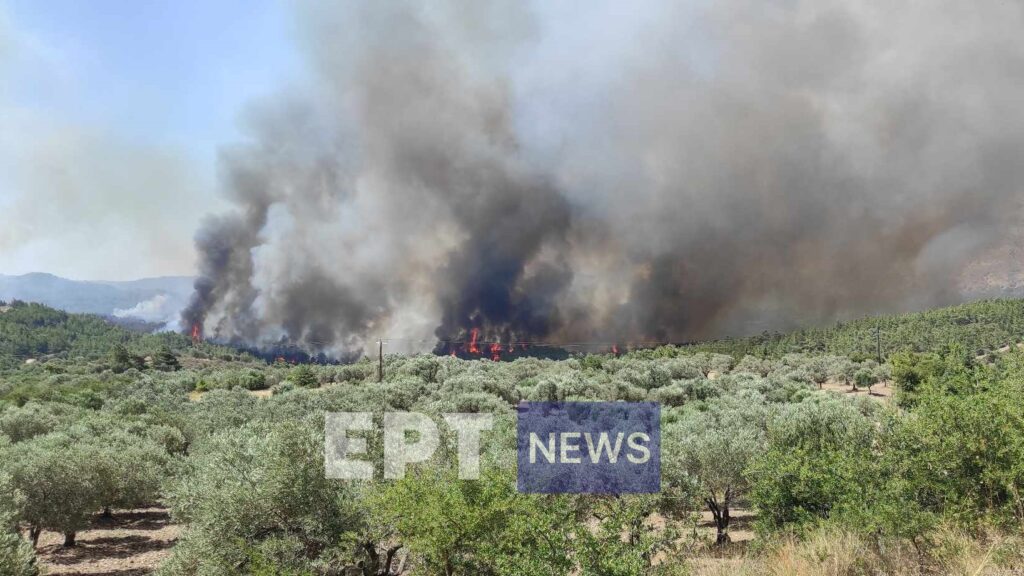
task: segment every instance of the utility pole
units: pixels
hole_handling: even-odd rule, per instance
[[[880,325],[876,323],[876,349],[877,361],[880,366],[882,364],[882,360],[880,338]]]
[[[383,338],[378,341],[379,346],[378,355],[378,382],[383,382]]]

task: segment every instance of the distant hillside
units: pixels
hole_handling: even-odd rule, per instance
[[[0,300],[10,301],[14,299],[41,303],[51,307],[74,313],[85,313],[141,320],[162,325],[175,322],[181,309],[186,305],[191,293],[194,279],[190,277],[162,277],[120,282],[75,281],[44,273],[31,273],[19,276],[0,275]]]
[[[1024,225],[1017,228],[1000,243],[983,254],[971,263],[964,272],[960,281],[961,291],[969,297],[1024,297]]]
[[[11,369],[30,361],[43,360],[53,357],[91,360],[107,357],[114,346],[119,344],[141,356],[146,356],[165,346],[178,354],[188,351],[201,353],[211,357],[223,355],[242,355],[232,348],[204,342],[196,347],[188,337],[179,333],[167,332],[144,334],[115,325],[98,316],[87,314],[72,314],[34,303],[18,303],[14,305],[0,305],[0,370]]]
[[[969,352],[980,354],[1012,344],[1024,341],[1024,299],[992,299],[914,313],[869,317],[818,328],[809,328],[786,333],[765,333],[758,336],[701,342],[688,347],[694,350],[717,352],[740,357],[747,354],[764,357],[779,357],[792,352],[826,353],[863,358],[874,358],[880,351],[883,358],[896,351],[934,351],[950,345],[958,345]],[[652,354],[650,350],[639,354]]]

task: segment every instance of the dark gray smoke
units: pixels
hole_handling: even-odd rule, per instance
[[[463,339],[476,327],[484,340],[560,342],[682,340],[771,329],[956,301],[964,268],[1021,220],[1024,158],[1024,12],[1016,2],[850,3],[835,0],[602,3],[524,3],[490,0],[430,3],[372,1],[307,3],[297,10],[297,32],[309,54],[313,83],[251,111],[249,142],[223,152],[224,182],[236,212],[207,220],[196,241],[202,257],[194,300],[183,316],[186,326],[202,325],[207,335],[261,345],[282,342],[340,355],[357,351],[377,337],[407,338],[412,348],[430,348],[430,342]]]

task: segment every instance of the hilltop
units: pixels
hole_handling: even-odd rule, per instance
[[[194,278],[187,276],[171,276],[125,281],[87,281],[73,280],[46,273],[30,273],[22,275],[12,276],[0,274],[0,301],[20,300],[36,302],[68,312],[93,314],[118,318],[128,318],[166,325],[175,321],[181,309],[185,306],[192,291]]]

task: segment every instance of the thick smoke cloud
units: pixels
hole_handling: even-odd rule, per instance
[[[285,342],[338,355],[354,353],[379,336],[408,338],[410,342],[461,340],[475,327],[486,340],[559,342],[681,340],[751,332],[955,301],[963,268],[1019,222],[1024,178],[1024,51],[1022,7],[1013,3],[920,3],[746,0],[685,4],[667,2],[583,4],[573,8],[493,2],[303,4],[296,17],[316,81],[250,113],[251,139],[223,153],[224,185],[236,211],[207,220],[196,240],[202,258],[194,301],[184,314],[186,325],[202,324],[207,335],[257,344]]]

